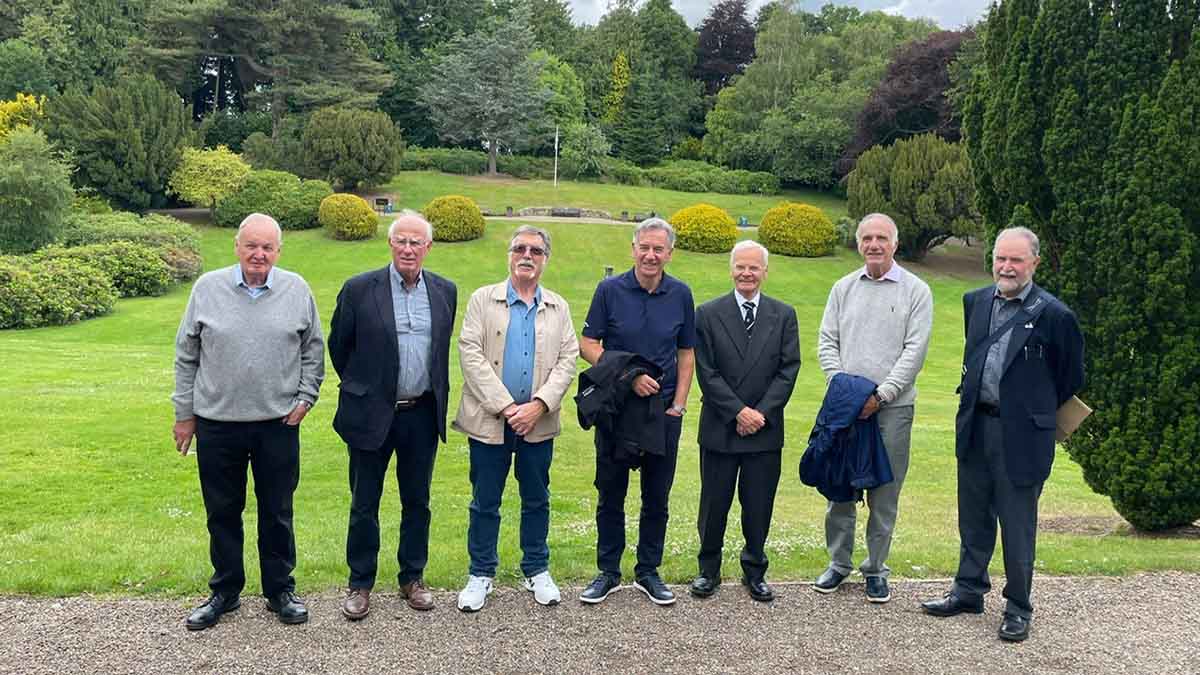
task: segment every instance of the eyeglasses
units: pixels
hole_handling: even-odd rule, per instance
[[[416,249],[424,247],[427,242],[422,239],[415,239],[393,238],[390,240],[392,244],[398,248],[410,247]]]
[[[546,255],[546,250],[543,248],[535,246],[530,246],[522,244],[511,246],[510,252],[520,255],[524,255],[528,252],[533,257],[541,257]]]

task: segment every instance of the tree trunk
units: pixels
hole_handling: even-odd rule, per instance
[[[488,157],[488,175],[493,176],[497,175],[497,149],[498,143],[494,140],[489,140]]]

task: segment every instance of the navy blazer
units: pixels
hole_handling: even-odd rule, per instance
[[[1035,284],[1018,313],[1006,351],[1000,385],[1000,416],[1003,432],[1003,443],[1009,478],[1015,486],[1023,487],[1041,484],[1049,475],[1055,451],[1056,415],[1058,408],[1082,388],[1084,380],[1084,342],[1077,318],[1065,304]],[[973,426],[987,351],[974,349],[989,335],[992,305],[996,287],[992,285],[963,295],[966,338],[959,408],[956,420],[956,456],[961,459],[971,445]],[[981,352],[970,359],[973,351]]]
[[[389,266],[363,273],[346,281],[338,296],[328,340],[328,348],[333,366],[341,379],[337,411],[333,423],[334,429],[349,446],[357,449],[376,450],[385,443],[393,418],[399,372],[398,344],[392,298]],[[436,401],[437,428],[442,442],[446,440],[446,418],[449,394],[448,373],[449,346],[457,309],[457,290],[454,283],[427,270],[422,270],[430,303],[432,360],[431,384]]]
[[[703,398],[697,440],[702,449],[717,452],[749,452],[780,451],[784,444],[784,409],[791,397],[801,362],[796,314],[792,307],[763,294],[760,298],[753,334],[747,337],[742,311],[732,291],[699,306],[696,311],[697,338],[696,371]],[[766,425],[758,433],[743,437],[736,434],[736,416],[745,405],[757,410],[766,417]]]

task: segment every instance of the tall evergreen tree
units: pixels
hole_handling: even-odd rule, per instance
[[[1097,411],[1066,447],[1091,487],[1112,498],[1115,508],[1137,528],[1156,529],[1191,523],[1200,517],[1200,417],[1194,405],[1179,404],[1200,397],[1200,317],[1187,304],[1200,284],[1200,140],[1200,51],[1180,35],[1197,30],[1195,2],[1188,0],[1168,4],[1151,0],[1125,0],[1096,4],[1081,0],[1011,0],[993,8],[985,28],[983,70],[966,88],[964,127],[981,210],[991,231],[1009,224],[1025,224],[1039,233],[1043,242],[1039,282],[1071,305],[1081,319],[1087,346],[1088,381],[1083,395]]]

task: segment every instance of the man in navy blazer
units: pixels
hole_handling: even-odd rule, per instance
[[[735,289],[697,307],[697,376],[703,395],[699,426],[701,486],[698,528],[700,537],[699,572],[689,590],[696,597],[710,597],[720,584],[722,551],[727,518],[736,491],[741,504],[741,524],[745,544],[741,552],[742,582],[753,599],[766,603],[775,597],[764,576],[769,564],[764,550],[780,475],[784,432],[784,409],[790,399],[801,363],[796,315],[793,307],[760,292],[768,270],[768,250],[756,241],[739,241],[731,253],[731,273]]]
[[[956,434],[960,562],[952,589],[941,599],[922,603],[926,612],[936,616],[983,612],[983,596],[991,589],[987,568],[995,546],[997,522],[1001,531],[1006,581],[1003,594],[1007,601],[998,637],[1010,642],[1027,639],[1032,616],[1030,597],[1035,551],[1038,500],[1054,459],[1057,409],[1083,387],[1083,338],[1076,316],[1066,305],[1031,281],[1040,259],[1038,237],[1030,230],[1018,227],[1000,231],[993,250],[994,285],[964,295],[966,339]]]
[[[346,281],[338,297],[329,337],[330,358],[341,380],[338,407],[332,426],[348,445],[351,504],[347,540],[350,591],[342,604],[343,615],[355,621],[368,614],[370,591],[374,585],[380,541],[378,509],[391,454],[396,453],[396,472],[402,510],[398,551],[400,592],[414,610],[432,609],[433,597],[422,581],[428,557],[430,487],[438,441],[445,441],[448,396],[448,351],[456,313],[457,289],[452,282],[421,268],[432,243],[432,226],[418,214],[405,211],[389,226],[388,236],[393,262],[381,269],[360,274]]]

